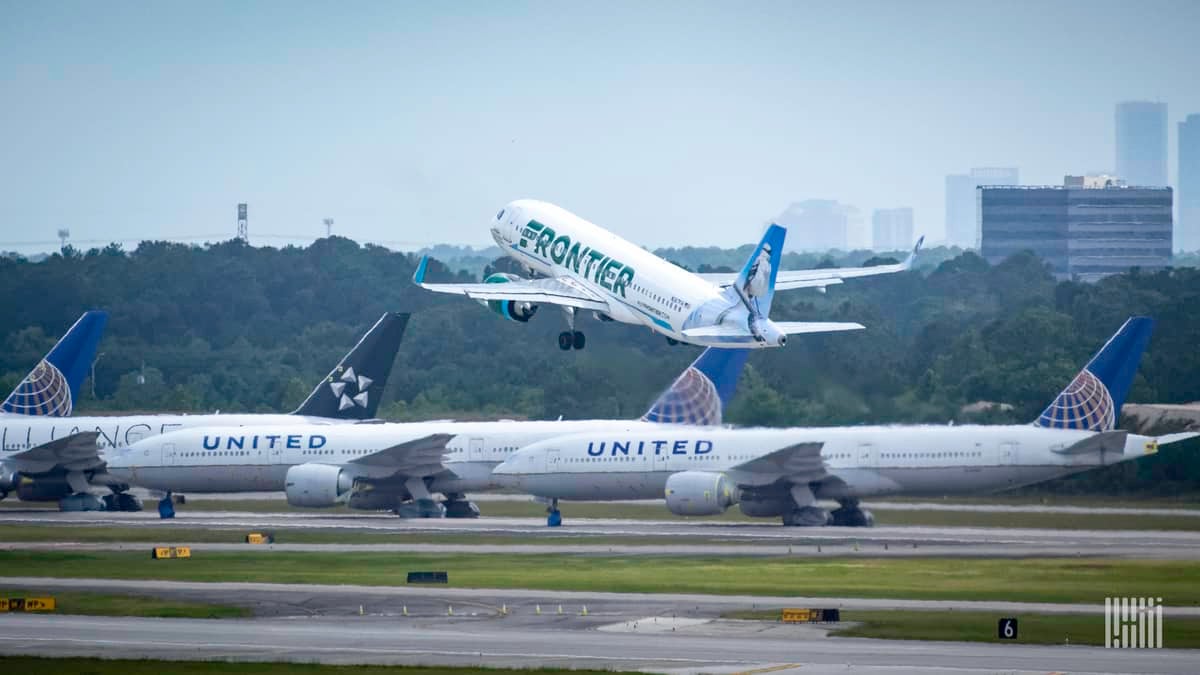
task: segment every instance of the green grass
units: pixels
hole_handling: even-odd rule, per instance
[[[1013,616],[995,612],[953,611],[940,612],[918,611],[884,611],[842,610],[841,615],[842,622],[853,622],[858,625],[843,625],[832,628],[830,635],[840,637],[858,637],[882,639],[991,642],[1012,642],[1026,644],[1054,644],[1103,645],[1105,636],[1104,616],[1098,615],[1018,614],[1018,639],[1011,641],[997,639],[998,621],[1003,616]],[[1200,648],[1200,618],[1169,618],[1164,619],[1163,637],[1164,647],[1195,649]],[[750,620],[780,621],[780,609],[735,611],[722,614],[723,618]]]
[[[665,593],[842,596],[888,598],[993,600],[1094,603],[1106,596],[1161,596],[1169,606],[1200,605],[1200,568],[1192,562],[1156,560],[1065,559],[1048,558],[1027,560],[936,558],[911,559],[762,557],[754,558],[645,556],[517,555],[471,554],[445,555],[376,553],[273,553],[267,566],[260,554],[203,552],[188,560],[151,560],[147,552],[0,551],[0,569],[33,576],[335,584],[404,585],[408,570],[447,570],[453,587]]]
[[[250,608],[225,605],[165,599],[143,596],[68,591],[45,591],[26,589],[0,589],[0,597],[12,598],[35,597],[55,597],[56,608],[53,613],[106,616],[159,617],[177,618],[240,618],[252,616]]]
[[[210,675],[214,673],[226,675],[464,675],[471,673],[484,673],[492,675],[522,674],[531,675],[621,675],[612,671],[549,669],[499,669],[475,667],[359,666],[339,666],[314,664],[207,661],[112,660],[93,658],[52,658],[5,656],[3,660],[6,672],[34,675],[59,675],[63,673],[76,673],[90,675],[161,675],[166,672],[175,675]]]

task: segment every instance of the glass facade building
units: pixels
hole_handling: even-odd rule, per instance
[[[1115,114],[1115,155],[1117,176],[1133,187],[1167,185],[1167,103],[1131,101],[1117,104]]]
[[[1020,182],[1018,168],[986,167],[973,169],[967,174],[954,174],[946,176],[945,191],[945,217],[946,239],[948,244],[965,248],[978,248],[980,244],[980,234],[977,226],[975,189],[982,185],[1016,185]]]
[[[981,254],[993,265],[1020,251],[1030,250],[1048,262],[1057,278],[1091,281],[1135,267],[1150,270],[1165,268],[1171,263],[1173,191],[1168,187],[1124,187],[1086,188],[1051,186],[984,186],[977,189],[977,211],[981,234]]]
[[[1200,114],[1192,114],[1178,124],[1178,218],[1175,230],[1175,249],[1185,251],[1200,251]]]

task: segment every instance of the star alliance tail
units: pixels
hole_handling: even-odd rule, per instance
[[[293,414],[318,417],[362,420],[374,418],[409,318],[409,314],[385,313],[359,342],[317,386]]]

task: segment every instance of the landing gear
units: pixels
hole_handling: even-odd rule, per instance
[[[579,350],[583,350],[586,344],[586,339],[583,333],[575,329],[575,323],[576,309],[572,307],[562,307],[568,326],[568,330],[559,334],[558,340],[559,348],[565,352],[572,349]]]
[[[134,512],[138,512],[143,510],[143,505],[140,499],[133,495],[126,492],[116,492],[103,496],[103,502],[106,510],[111,511]]]
[[[782,518],[784,526],[818,527],[827,525],[832,522],[832,518],[829,512],[822,508],[814,506],[806,506],[792,509],[792,510],[783,514]]]
[[[874,527],[874,518],[870,511],[861,509],[857,499],[839,500],[840,507],[831,513],[833,526],[856,527]]]
[[[443,518],[446,514],[447,508],[433,499],[424,480],[419,477],[413,477],[405,482],[405,487],[413,498],[411,502],[398,505],[395,511],[397,515],[403,518]]]
[[[547,527],[559,527],[562,523],[562,517],[561,512],[558,508],[558,499],[556,498],[551,500],[550,504],[547,509]]]
[[[478,518],[480,514],[480,510],[475,503],[465,499],[465,496],[459,493],[446,494],[446,500],[443,504],[445,509],[445,517],[450,518]]]
[[[171,519],[175,517],[174,500],[173,496],[171,492],[168,492],[163,498],[158,501],[158,511],[161,519]]]
[[[59,503],[60,511],[69,512],[94,511],[101,511],[105,510],[105,504],[101,499],[90,493],[86,492],[79,492],[60,499]]]

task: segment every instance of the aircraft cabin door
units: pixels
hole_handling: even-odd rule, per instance
[[[559,469],[560,455],[560,451],[556,449],[551,449],[546,451],[545,456],[546,463],[544,469],[546,473],[556,473]]]
[[[878,465],[878,455],[876,445],[869,443],[860,443],[857,449],[856,460],[860,467],[869,468],[876,468]]]
[[[165,466],[173,466],[176,462],[176,446],[172,443],[164,443],[161,447],[161,464]]]
[[[999,463],[1005,473],[1006,482],[1010,485],[1016,485],[1020,482],[1019,447],[1018,443],[1014,442],[1001,442],[999,449]]]
[[[468,453],[468,457],[470,461],[483,461],[484,443],[484,439],[480,438],[472,438],[469,440]]]

